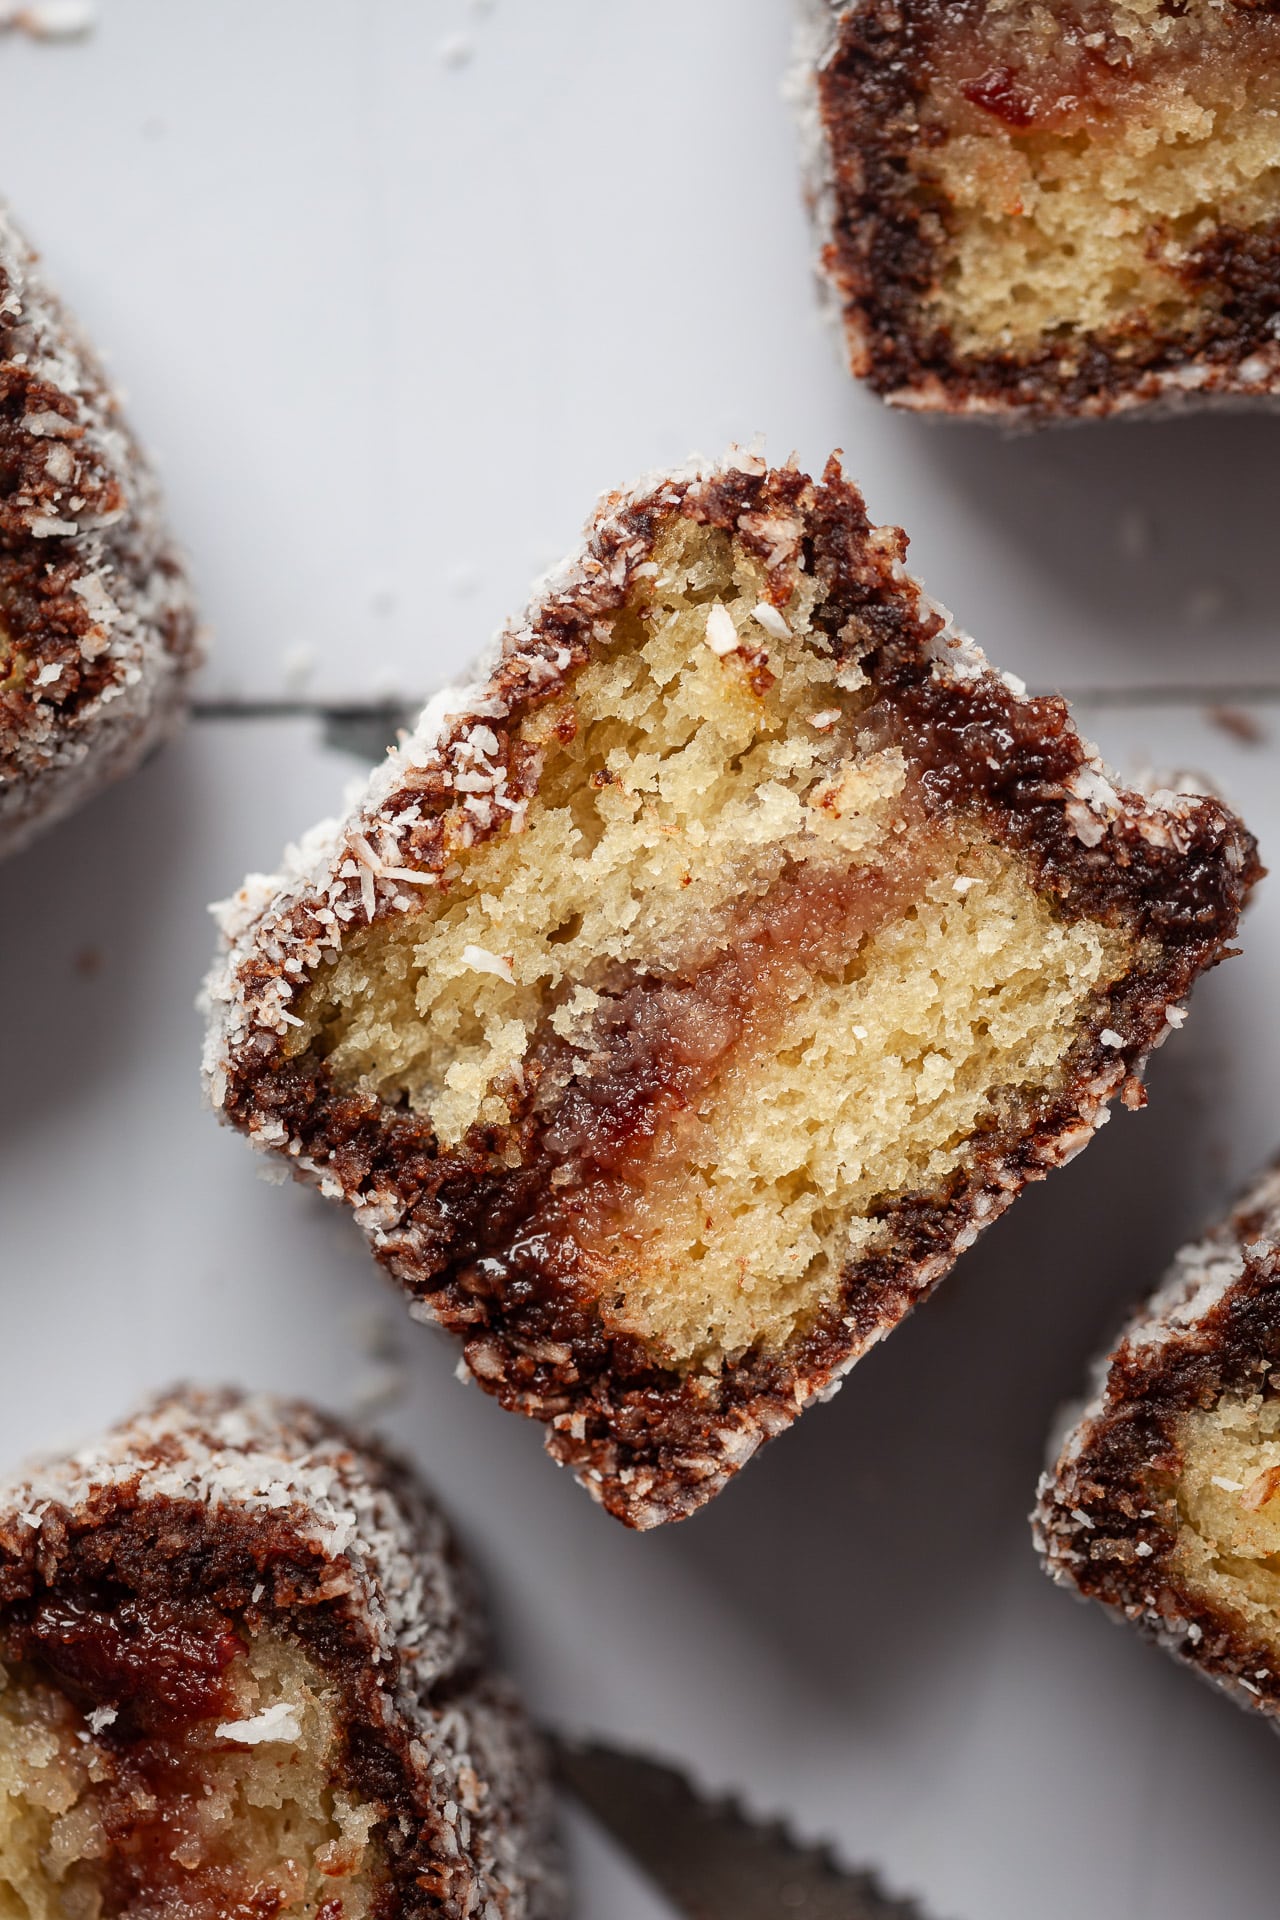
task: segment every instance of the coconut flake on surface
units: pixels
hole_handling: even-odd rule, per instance
[[[738,634],[728,609],[722,604],[717,602],[709,609],[706,622],[705,637],[707,646],[717,655],[723,657],[737,650],[740,644]]]
[[[22,430],[38,437],[70,435],[76,433],[77,423],[54,410],[45,410],[27,414],[21,421]]]
[[[215,1729],[217,1737],[245,1745],[255,1745],[276,1742],[296,1742],[301,1738],[301,1709],[293,1703],[278,1702],[256,1715],[241,1721],[231,1721],[218,1724]]]
[[[511,961],[478,945],[468,944],[463,948],[462,959],[464,966],[473,971],[494,975],[514,984],[515,976]]]
[[[13,4],[0,6],[0,29],[17,29],[36,39],[51,40],[78,38],[90,32],[97,23],[97,9],[92,0],[37,0],[37,4],[21,6]]]
[[[1087,763],[1078,768],[1066,784],[1067,790],[1095,810],[1110,814],[1120,811],[1119,797],[1111,781],[1107,778],[1100,765]]]
[[[780,641],[790,638],[790,629],[783,613],[769,602],[762,601],[753,608],[753,617],[757,624],[773,639]]]

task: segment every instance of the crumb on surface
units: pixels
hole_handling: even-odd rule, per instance
[[[1269,737],[1266,728],[1256,714],[1244,708],[1236,706],[1219,705],[1206,708],[1205,717],[1210,723],[1240,743],[1249,746],[1259,746],[1265,744]]]
[[[58,40],[82,38],[97,25],[98,10],[94,0],[36,0],[35,4],[6,4],[0,7],[0,30],[14,29],[40,40]]]

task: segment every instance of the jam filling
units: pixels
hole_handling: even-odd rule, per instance
[[[1113,6],[1055,7],[1052,43],[1030,30],[1025,9],[996,14],[968,7],[940,8],[912,70],[931,96],[933,111],[960,131],[980,132],[994,121],[1016,135],[1029,132],[1066,133],[1123,109],[1138,90],[1165,83],[1185,84],[1196,71],[1212,81],[1236,73],[1267,73],[1280,51],[1280,20],[1261,12],[1235,12],[1229,34],[1217,20],[1213,30],[1180,13],[1169,36],[1136,43],[1116,30]]]
[[[105,1841],[105,1858],[95,1859],[93,1873],[105,1920],[124,1915],[181,1915],[184,1920],[224,1920],[232,1914],[266,1920],[285,1904],[285,1895],[276,1888],[248,1885],[233,1853],[233,1841],[214,1843],[199,1816],[206,1797],[206,1756],[218,1718],[235,1715],[230,1670],[245,1649],[229,1620],[213,1611],[125,1600],[99,1609],[74,1599],[46,1597],[28,1616],[8,1623],[3,1652],[19,1674],[56,1687],[81,1713],[111,1713],[108,1724],[94,1724],[90,1804]]]
[[[27,1623],[9,1632],[18,1657],[37,1661],[67,1696],[87,1709],[108,1706],[117,1713],[117,1726],[132,1737],[179,1734],[193,1722],[210,1719],[228,1710],[227,1671],[243,1644],[227,1622],[218,1615],[201,1616],[188,1611],[125,1600],[107,1610],[96,1610],[80,1602],[49,1597],[40,1601]]]
[[[660,1220],[664,1187],[678,1184],[699,1142],[706,1138],[709,1110],[732,1095],[732,1071],[784,1037],[788,1007],[813,979],[839,977],[856,964],[861,943],[906,910],[918,896],[929,866],[920,839],[903,833],[901,851],[892,862],[846,869],[807,864],[784,874],[761,899],[738,910],[728,945],[701,956],[680,971],[609,982],[585,1030],[566,1039],[547,1021],[524,1066],[536,1129],[534,1200],[515,1224],[507,1213],[502,1244],[491,1246],[466,1276],[473,1289],[513,1298],[562,1290],[610,1299],[631,1264],[643,1259],[647,1220]],[[526,1182],[532,1165],[526,1156],[520,1178]]]

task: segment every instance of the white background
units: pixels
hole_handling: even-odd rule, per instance
[[[1024,1519],[1055,1406],[1080,1387],[1087,1358],[1184,1238],[1275,1141],[1277,898],[1264,886],[1235,960],[1198,990],[1190,1024],[1153,1066],[1151,1110],[1118,1118],[1082,1161],[1027,1197],[964,1261],[936,1300],[700,1517],[650,1537],[626,1535],[541,1456],[538,1433],[452,1380],[452,1351],[406,1320],[339,1211],[257,1180],[252,1155],[200,1109],[193,997],[212,944],[204,907],[335,803],[356,764],[278,703],[416,697],[458,669],[575,533],[597,493],[648,466],[765,432],[769,451],[818,463],[839,444],[877,515],[907,524],[916,567],[1002,666],[1081,695],[1082,722],[1124,772],[1152,764],[1211,773],[1269,846],[1280,842],[1277,420],[1218,417],[1009,437],[891,417],[851,386],[816,315],[792,130],[780,96],[790,26],[777,0],[271,0],[102,0],[96,31],[73,45],[0,38],[0,183],[131,394],[134,418],[159,453],[214,636],[203,698],[257,702],[259,717],[201,719],[159,760],[0,872],[0,1343],[0,1461],[80,1437],[177,1375],[298,1390],[347,1411],[388,1396],[377,1422],[418,1458],[464,1522],[489,1572],[508,1657],[544,1718],[653,1748],[925,1895],[939,1920],[1249,1920],[1275,1911],[1274,1801],[1280,1753],[1264,1730],[1039,1575]],[[573,1822],[579,1920],[652,1920],[666,1911],[598,1837]],[[1262,739],[1242,742],[1213,713],[1224,704],[1254,714]]]

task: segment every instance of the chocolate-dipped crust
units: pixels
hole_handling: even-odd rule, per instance
[[[549,1920],[562,1912],[542,1755],[512,1692],[493,1674],[474,1587],[439,1510],[406,1467],[300,1404],[186,1390],[157,1402],[83,1451],[0,1487],[0,1903],[9,1888],[32,1919],[91,1912],[112,1920],[220,1920],[228,1914],[303,1915],[319,1920],[388,1920],[400,1915]]]
[[[1280,1401],[1280,1167],[1271,1168],[1204,1239],[1180,1251],[1168,1276],[1100,1365],[1094,1395],[1074,1422],[1042,1484],[1034,1523],[1038,1547],[1054,1580],[1106,1605],[1251,1710],[1280,1719]]]
[[[1280,189],[1280,24],[1275,7],[1244,0],[1051,0],[805,0],[797,86],[825,288],[842,327],[852,370],[888,401],[925,412],[1034,421],[1274,396],[1280,389]]]
[[[0,856],[13,851],[110,781],[130,771],[181,719],[190,672],[199,662],[195,615],[185,571],[164,524],[155,477],[122,418],[119,401],[84,337],[42,280],[30,249],[0,206]]]
[[[507,632],[486,678],[437,698],[344,820],[317,828],[277,876],[253,879],[223,911],[224,950],[210,978],[206,1081],[220,1115],[351,1210],[415,1311],[458,1334],[470,1373],[507,1406],[548,1423],[547,1445],[617,1517],[642,1528],[691,1513],[893,1327],[1023,1187],[1085,1146],[1116,1093],[1141,1104],[1140,1065],[1173,1025],[1196,974],[1221,956],[1258,869],[1252,838],[1216,799],[1118,792],[1072,726],[1065,706],[994,672],[904,571],[905,536],[873,525],[834,461],[822,481],[739,454],[722,467],[658,477],[603,501],[584,546]]]

